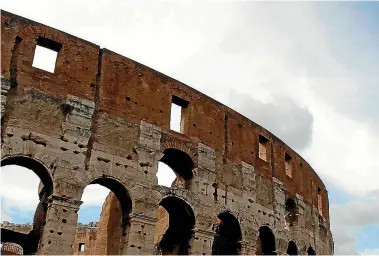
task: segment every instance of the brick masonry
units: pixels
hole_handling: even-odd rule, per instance
[[[259,226],[268,226],[275,234],[277,253],[285,253],[289,240],[295,241],[300,254],[306,254],[307,248],[312,247],[319,254],[332,254],[333,242],[330,230],[328,194],[323,182],[307,162],[278,138],[262,127],[224,105],[180,82],[123,56],[66,33],[10,13],[1,11],[1,112],[1,158],[9,163],[23,165],[30,159],[45,167],[45,172],[35,170],[41,179],[53,183],[52,190],[47,199],[43,224],[39,229],[41,235],[37,254],[73,254],[77,249],[74,245],[77,227],[77,212],[80,208],[82,192],[88,184],[98,183],[111,189],[117,197],[109,197],[106,206],[109,211],[103,211],[104,233],[96,232],[97,239],[115,234],[117,242],[110,244],[108,238],[101,249],[124,254],[153,254],[155,250],[154,237],[158,226],[165,222],[157,217],[160,202],[168,196],[180,198],[192,208],[196,222],[190,250],[190,254],[210,254],[214,234],[212,227],[218,214],[228,209],[239,221],[242,232],[243,254],[252,254],[256,251]],[[156,174],[158,163],[166,150],[171,148],[180,150],[190,157],[193,163],[193,178],[170,188],[158,186]],[[60,45],[54,73],[32,67],[35,48],[41,38],[55,45]],[[189,102],[183,111],[182,134],[169,129],[171,103],[173,96]],[[298,215],[295,225],[288,225],[285,203],[288,198],[295,199]],[[291,177],[285,174],[285,153],[291,157]],[[266,138],[264,160],[259,157],[260,136]],[[120,207],[111,202],[118,199],[121,203]],[[317,205],[321,197],[321,206]]]

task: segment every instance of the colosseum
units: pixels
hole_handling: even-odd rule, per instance
[[[128,58],[66,33],[2,10],[1,15],[1,166],[18,165],[32,170],[40,177],[39,200],[33,222],[29,227],[2,224],[1,233],[2,250],[14,253],[56,255],[91,254],[175,255],[179,254],[212,255],[259,255],[288,254],[333,255],[333,239],[330,231],[328,195],[325,185],[308,163],[281,140],[264,128],[224,105],[182,83]],[[103,206],[100,222],[84,226],[78,224],[78,211],[82,203],[81,198],[84,190],[88,184],[99,184],[112,190]],[[47,71],[32,66],[37,46],[55,51],[57,56],[53,70]],[[159,185],[156,176],[159,162],[165,163],[175,172],[176,178],[170,187]],[[181,108],[180,131],[174,131],[170,125],[172,103]]]

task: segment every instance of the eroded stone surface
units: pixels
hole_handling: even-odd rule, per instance
[[[29,231],[39,236],[38,254],[147,254],[160,253],[155,246],[167,229],[167,215],[158,210],[163,200],[173,198],[172,204],[185,205],[195,221],[188,236],[189,254],[211,254],[215,231],[216,215],[228,210],[239,222],[242,234],[242,254],[253,254],[262,249],[258,239],[260,226],[268,226],[274,235],[277,253],[285,254],[290,239],[296,242],[300,254],[305,254],[310,246],[319,254],[332,254],[333,242],[330,230],[328,196],[325,186],[309,164],[270,132],[225,106],[181,83],[134,61],[93,44],[46,26],[2,11],[1,86],[2,141],[1,146],[2,163],[24,165],[33,169],[41,179],[52,183],[52,191],[43,195],[44,209],[37,219],[45,221],[43,226]],[[85,231],[77,222],[77,212],[80,208],[83,190],[89,183],[97,183],[108,187],[112,192],[105,202],[99,226]],[[185,153],[188,158],[183,159],[176,170],[187,169],[191,171],[179,175],[173,187],[169,188],[157,185],[158,163],[169,149],[175,149]],[[34,48],[42,38],[52,46],[61,45],[54,74],[32,67]],[[184,102],[182,116],[182,134],[169,130],[172,98]],[[295,199],[298,216],[294,225],[289,225],[286,203],[289,198]],[[266,138],[265,159],[259,158],[259,136]],[[291,155],[291,177],[286,176],[284,154]],[[79,252],[79,243],[86,243],[87,252]],[[32,168],[33,161],[39,168]]]

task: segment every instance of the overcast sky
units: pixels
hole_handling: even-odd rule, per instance
[[[379,254],[379,63],[379,2],[303,2],[289,3],[224,1],[220,2],[174,1],[36,1],[1,0],[0,8],[59,29],[92,42],[140,62],[185,83],[218,100],[260,124],[282,139],[304,157],[324,180],[329,191],[332,230],[334,237],[336,254],[369,253]],[[2,175],[2,217],[22,222],[31,201],[26,191],[34,178],[25,175],[17,193],[25,192],[24,211],[17,210],[16,201],[21,199],[16,195],[7,193],[4,184],[15,189],[14,172],[3,170]],[[105,198],[95,199],[86,190],[84,209],[99,209]],[[91,217],[88,211],[82,215],[81,221],[89,221]]]

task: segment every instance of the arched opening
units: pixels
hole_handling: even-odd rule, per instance
[[[128,191],[123,184],[116,180],[108,177],[101,177],[92,181],[85,189],[82,196],[82,204],[78,213],[79,223],[74,244],[74,254],[116,255],[122,253],[124,247],[128,240],[129,216],[132,210],[132,201]]]
[[[295,242],[291,240],[292,241],[289,241],[286,253],[288,255],[298,255],[298,250],[297,246]]]
[[[1,243],[1,255],[23,255],[23,249],[19,244],[13,243]]]
[[[188,188],[189,182],[193,177],[193,170],[195,166],[190,156],[184,152],[180,150],[172,148],[168,148],[163,151],[164,155],[158,164],[158,173],[157,171],[158,184],[168,187],[172,187],[171,186]]]
[[[271,229],[267,226],[261,226],[258,231],[259,231],[259,235],[257,241],[257,250],[256,255],[276,255],[276,248],[275,237]]]
[[[285,207],[285,220],[287,225],[291,227],[292,226],[293,226],[298,222],[298,218],[299,214],[298,215],[298,210],[296,202],[293,198],[289,198],[286,200]]]
[[[212,246],[212,255],[238,255],[240,252],[242,247],[241,244],[242,238],[242,234],[239,222],[237,218],[233,214],[228,211],[225,211],[217,216],[217,224],[215,228],[215,235],[214,240]]]
[[[37,251],[44,226],[47,210],[47,199],[53,192],[53,182],[49,170],[39,161],[29,157],[19,155],[4,158],[1,162],[1,171],[2,177],[1,182],[2,210],[6,213],[2,217],[2,221],[7,220],[6,224],[1,229],[1,242],[10,248],[16,248],[15,243],[22,248],[23,253],[28,254],[33,254]]]
[[[165,198],[160,202],[157,214],[158,216],[158,221],[156,229],[155,243],[158,253],[158,254],[169,255],[189,255],[190,244],[193,234],[193,229],[195,225],[195,217],[192,208],[183,199],[171,196]]]
[[[316,251],[312,248],[314,247],[309,247],[307,250],[307,254],[310,255],[316,255]]]

